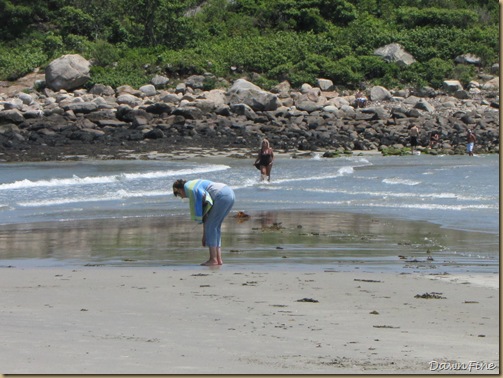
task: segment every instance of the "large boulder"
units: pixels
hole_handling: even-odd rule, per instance
[[[370,94],[370,99],[373,101],[383,101],[390,100],[392,97],[391,93],[385,88],[381,86],[375,86],[371,89]]]
[[[460,90],[463,90],[463,87],[461,83],[457,80],[447,80],[443,81],[443,89],[447,92],[453,93]]]
[[[230,105],[239,104],[246,104],[255,111],[275,111],[280,105],[279,101],[276,95],[272,93],[263,90],[254,84],[243,79],[237,79],[228,91]]]
[[[457,63],[464,64],[481,65],[482,61],[478,56],[468,53],[466,54],[460,55],[455,58],[455,62]]]
[[[46,86],[53,90],[58,91],[62,89],[67,90],[72,90],[80,87],[86,83],[90,78],[90,62],[78,54],[68,54],[70,55],[65,55],[51,62],[47,67],[45,71]]]
[[[412,55],[405,51],[401,45],[397,43],[393,43],[380,48],[379,48],[374,51],[374,55],[382,57],[385,61],[390,62],[395,62],[401,66],[406,66],[410,65],[416,61]]]

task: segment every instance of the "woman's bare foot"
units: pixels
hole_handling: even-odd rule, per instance
[[[210,259],[210,260],[207,261],[201,264],[203,266],[213,266],[222,265],[222,264],[215,260]]]

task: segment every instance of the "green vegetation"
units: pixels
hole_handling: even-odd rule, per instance
[[[93,61],[92,82],[115,86],[128,84],[136,87],[147,83],[154,74],[166,75],[174,80],[193,74],[211,73],[215,76],[229,79],[249,75],[259,86],[270,87],[286,79],[296,88],[303,83],[315,84],[317,78],[332,79],[337,86],[353,88],[369,84],[396,87],[429,85],[437,89],[445,78],[455,78],[467,83],[476,76],[474,67],[454,64],[457,55],[470,53],[482,58],[482,70],[499,61],[499,5],[496,1],[474,0],[178,0],[0,0],[0,80],[13,80],[49,63],[53,59],[63,54],[78,53]],[[375,49],[394,42],[399,43],[418,61],[404,69],[373,55]],[[207,81],[208,88],[218,84],[218,79]]]

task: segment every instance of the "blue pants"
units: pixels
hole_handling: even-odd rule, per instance
[[[235,200],[235,196],[233,191],[230,187],[226,186],[221,189],[213,200],[213,205],[207,216],[204,226],[205,232],[205,241],[207,247],[221,247],[221,226],[224,219],[229,213],[233,206]]]

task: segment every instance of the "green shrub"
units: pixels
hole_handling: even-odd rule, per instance
[[[361,62],[357,57],[353,56],[349,56],[339,60],[328,65],[330,68],[331,72],[325,74],[328,78],[332,79],[335,85],[347,85],[352,87],[356,87],[359,84],[364,80],[364,76],[361,70]]]
[[[66,35],[71,34],[79,35],[87,37],[91,37],[94,29],[94,19],[90,15],[86,13],[81,9],[71,6],[65,6],[58,10],[58,16],[55,21],[60,28],[62,35]]]
[[[66,50],[71,52],[80,54],[84,56],[89,56],[93,48],[93,43],[86,38],[82,36],[71,34],[64,37],[64,45]]]
[[[134,88],[138,88],[143,85],[147,84],[150,80],[150,77],[146,75],[143,71],[134,67],[124,66],[113,68],[107,68],[96,66],[91,66],[91,80],[85,86],[91,87],[95,84],[99,84],[108,85],[114,88],[116,88],[122,85],[129,85]]]
[[[117,47],[103,40],[100,40],[93,44],[91,55],[94,61],[94,65],[105,67],[110,66],[118,61],[120,57],[120,55]]]
[[[41,46],[36,48],[33,46],[22,45],[15,48],[4,46],[0,46],[0,80],[15,80],[25,75],[34,71],[34,69],[47,63],[48,58]]]
[[[46,54],[47,52],[48,57],[53,58],[57,57],[64,49],[65,43],[64,45],[63,38],[59,35],[55,35],[51,32],[49,32],[43,39],[43,44]]]
[[[472,80],[476,77],[476,73],[475,69],[472,65],[460,64],[461,65],[456,65],[451,71],[451,78],[459,80],[464,87],[466,87],[470,82]]]
[[[424,76],[424,78],[432,87],[436,88],[440,88],[444,80],[449,78],[451,72],[454,67],[453,61],[447,61],[437,58],[433,58],[427,62],[422,65],[421,70]]]
[[[472,26],[478,21],[478,17],[476,13],[470,10],[464,9],[425,8],[421,9],[414,7],[400,7],[396,9],[396,19],[399,24],[406,28],[411,29],[418,27],[444,25],[450,27],[464,28]]]

